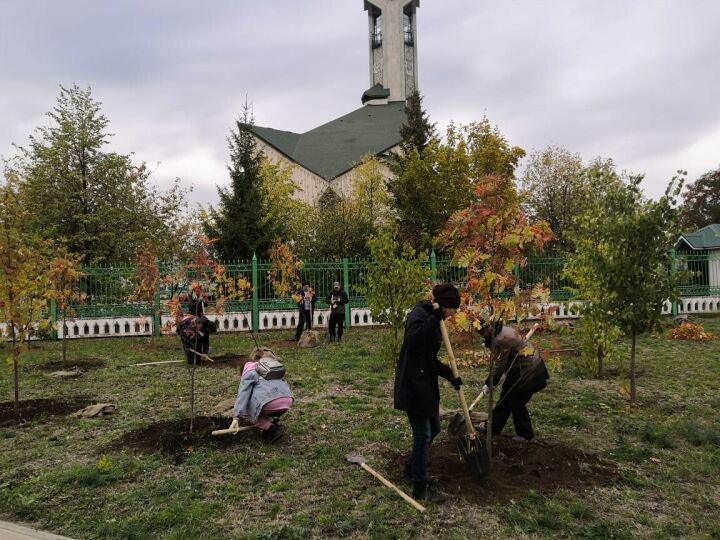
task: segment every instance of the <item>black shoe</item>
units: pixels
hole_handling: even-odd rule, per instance
[[[442,503],[446,501],[446,497],[438,491],[436,491],[430,482],[414,482],[413,497],[417,500],[422,500],[437,503]]]
[[[264,441],[270,444],[277,442],[283,435],[283,432],[281,427],[275,424],[274,424],[262,432],[261,437]]]

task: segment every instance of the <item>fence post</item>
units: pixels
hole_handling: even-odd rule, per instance
[[[515,281],[514,288],[520,288],[520,265],[516,263],[514,267],[513,273]]]
[[[252,324],[252,332],[256,334],[259,330],[259,314],[258,279],[258,261],[255,253],[253,253],[252,262],[252,316],[251,320]]]
[[[58,321],[58,309],[56,300],[53,298],[51,298],[49,308],[50,321],[53,329],[52,332],[52,340],[57,342],[58,338],[58,329],[57,325]]]
[[[437,280],[437,257],[434,249],[435,248],[431,249],[430,260],[431,276],[431,280],[434,284]]]
[[[671,274],[675,274],[677,271],[676,249],[670,249],[671,263]],[[678,314],[678,305],[677,301],[673,301],[671,309],[672,315],[675,318]]]
[[[158,279],[155,285],[155,288],[153,302],[153,336],[158,337],[161,335],[161,327],[162,323],[161,312],[160,281],[159,276],[159,265],[158,261],[155,261],[155,265],[158,270]]]
[[[349,299],[350,294],[349,281],[349,261],[347,257],[342,258],[343,280],[343,285]],[[344,306],[345,318],[345,327],[349,329],[352,323],[351,318],[351,308],[349,302]]]

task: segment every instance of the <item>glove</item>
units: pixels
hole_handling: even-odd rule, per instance
[[[459,391],[463,383],[461,377],[460,378],[459,376],[450,381],[452,385],[456,391]]]
[[[440,320],[444,320],[445,318],[445,314],[444,310],[439,304],[435,303],[434,302],[433,307],[435,316]]]
[[[238,430],[239,428],[239,422],[237,418],[233,418],[232,422],[229,428],[230,429],[234,430]]]
[[[488,385],[484,385],[482,389],[481,393],[483,396],[487,396],[490,392],[489,386]]]

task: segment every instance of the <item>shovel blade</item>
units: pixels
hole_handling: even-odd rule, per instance
[[[479,479],[484,478],[488,473],[490,469],[489,457],[483,441],[477,437],[472,440],[469,436],[459,437],[457,442],[458,448],[467,466],[470,473],[474,478]]]
[[[355,455],[349,454],[345,456],[345,458],[348,462],[353,463],[359,465],[361,465],[366,462],[364,458],[358,455]]]

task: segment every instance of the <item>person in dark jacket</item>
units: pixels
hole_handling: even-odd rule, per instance
[[[318,298],[309,282],[304,282],[302,288],[297,291],[294,295],[299,309],[299,320],[294,339],[294,341],[298,341],[302,334],[306,326],[308,330],[312,328],[312,318],[316,301],[317,303]]]
[[[188,313],[197,317],[204,315],[208,300],[208,294],[202,290],[202,286],[199,282],[195,281],[191,283],[191,291],[187,298],[188,304]]]
[[[504,373],[506,378],[499,398],[493,411],[492,432],[496,435],[501,433],[508,419],[512,415],[516,435],[513,440],[524,442],[531,440],[534,436],[532,424],[527,405],[533,394],[545,388],[549,375],[539,352],[523,335],[517,328],[497,321],[483,327],[479,332],[485,339],[485,346],[489,348],[494,358],[493,370],[486,380],[483,393],[488,394],[490,381],[496,386]]]
[[[394,407],[407,413],[413,436],[413,444],[412,451],[406,463],[406,472],[412,476],[414,482],[413,495],[416,499],[422,499],[437,502],[444,502],[444,496],[433,489],[427,477],[426,468],[428,448],[440,430],[439,406],[440,400],[438,376],[442,376],[458,390],[463,381],[459,377],[455,378],[450,367],[439,361],[437,356],[442,340],[440,328],[440,321],[453,314],[460,304],[460,297],[457,289],[448,283],[434,286],[433,293],[434,303],[429,301],[419,302],[409,314],[406,321],[404,338],[397,364],[394,387]]]
[[[207,356],[210,348],[210,344],[209,335],[217,331],[216,324],[203,315],[199,317],[192,315],[187,315],[178,323],[176,332],[180,336],[183,349],[189,365],[200,365]]]
[[[344,329],[345,313],[345,306],[349,301],[347,293],[342,288],[339,282],[333,283],[333,290],[327,295],[326,302],[331,307],[328,327],[329,331],[330,341],[341,341]]]

